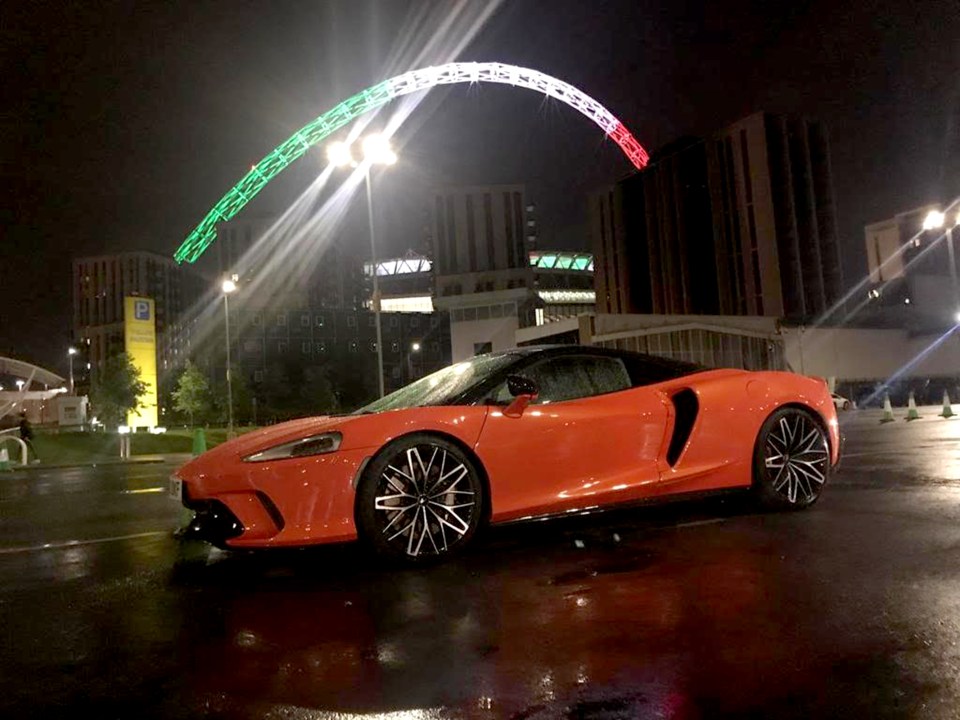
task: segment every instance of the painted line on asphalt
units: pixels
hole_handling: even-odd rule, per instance
[[[34,552],[64,549],[86,545],[153,537],[171,534],[171,531],[152,531],[127,535],[85,540],[74,540],[57,543],[46,543],[41,545],[18,547],[4,548],[0,548],[0,555]]]
[[[167,491],[169,489],[166,487],[161,486],[157,487],[152,487],[130,490],[124,490],[120,492],[123,494],[136,494],[155,493],[159,493]]]
[[[673,527],[677,528],[685,528],[726,522],[729,518],[714,518],[704,520],[678,524]]]

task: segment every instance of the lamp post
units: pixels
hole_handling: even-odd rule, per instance
[[[397,163],[397,155],[392,149],[386,136],[379,134],[370,134],[362,140],[363,159],[362,166],[364,172],[371,251],[372,293],[372,305],[375,318],[377,357],[378,365],[378,386],[379,398],[384,396],[384,378],[380,298],[377,268],[377,257],[370,171],[373,164],[390,165]],[[330,145],[327,150],[327,156],[330,163],[336,166],[358,166],[353,157],[350,146],[342,141]]]
[[[922,227],[927,231],[942,229],[946,224],[945,230],[948,254],[948,263],[950,268],[954,303],[954,308],[960,308],[960,281],[958,277],[957,267],[953,242],[953,228],[960,225],[960,213],[958,213],[953,224],[949,223],[944,213],[937,210],[931,210],[924,219]]]
[[[236,281],[238,277],[235,275],[230,278],[223,280],[221,288],[224,300],[226,343],[226,372],[227,394],[228,424],[227,434],[228,438],[232,438],[234,434],[232,389],[231,366],[230,318],[229,315],[229,295],[237,289]]]
[[[68,347],[69,367],[69,378],[70,394],[75,395],[74,376],[74,357],[78,352],[75,347]]]

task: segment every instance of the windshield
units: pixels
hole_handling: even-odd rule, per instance
[[[481,355],[439,370],[357,410],[357,414],[392,410],[418,406],[446,404],[466,390],[515,362],[518,358],[513,353]]]

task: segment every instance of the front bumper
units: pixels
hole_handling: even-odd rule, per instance
[[[245,529],[239,518],[224,504],[218,500],[213,499],[203,500],[195,500],[190,497],[189,485],[184,482],[182,492],[182,503],[188,509],[194,511],[194,516],[183,531],[182,538],[187,539],[199,539],[210,543],[218,547],[226,547],[227,540],[238,537],[244,533]]]

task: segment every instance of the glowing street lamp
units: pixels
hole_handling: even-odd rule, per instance
[[[418,352],[421,348],[421,346],[419,342],[413,342],[411,346],[411,350],[414,352]]]
[[[346,142],[338,141],[328,146],[327,151],[327,157],[329,162],[336,167],[341,167],[350,165],[355,167],[356,163],[352,156],[350,147]]]
[[[368,219],[371,248],[371,260],[373,293],[372,302],[375,319],[378,372],[378,382],[379,398],[384,396],[384,379],[380,298],[377,268],[377,258],[370,171],[371,165],[394,165],[399,158],[391,147],[388,136],[375,133],[367,136],[360,142],[363,153],[363,166],[367,199]],[[349,166],[356,167],[358,163],[354,160],[350,146],[343,142],[336,142],[327,147],[327,159],[333,165],[339,167]]]
[[[922,228],[927,231],[942,229],[946,224],[946,231],[945,231],[948,253],[948,261],[950,269],[952,282],[955,306],[960,307],[960,279],[958,279],[958,274],[954,247],[953,242],[953,228],[960,225],[960,213],[958,213],[954,226],[947,223],[945,215],[943,212],[936,210],[931,210],[924,219]]]
[[[18,392],[22,392],[23,386],[25,385],[25,381],[19,379],[15,381],[18,389]]]
[[[224,302],[226,339],[226,376],[228,399],[228,427],[227,434],[228,438],[233,437],[234,432],[233,419],[232,381],[231,374],[230,320],[229,315],[229,304],[228,299],[229,295],[237,290],[237,275],[234,275],[229,278],[224,279],[221,286]]]
[[[925,218],[922,225],[923,229],[928,231],[938,229],[943,227],[945,222],[945,214],[936,210],[930,210]]]
[[[69,367],[69,378],[70,394],[73,395],[74,393],[74,360],[73,362],[74,355],[76,355],[78,351],[75,347],[68,347]]]

